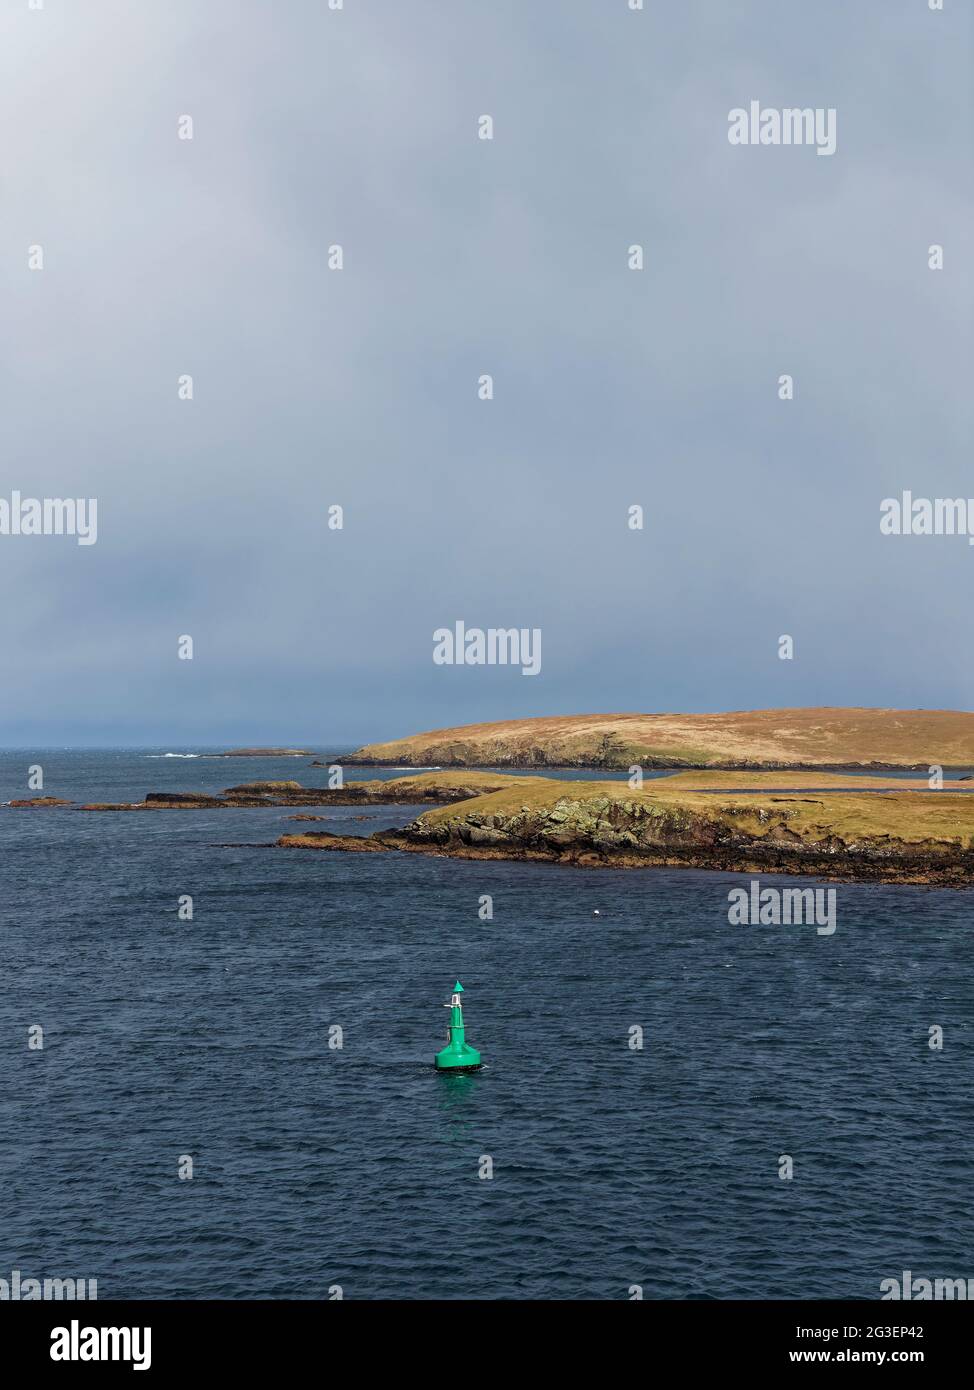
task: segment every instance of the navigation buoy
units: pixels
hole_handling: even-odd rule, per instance
[[[465,1072],[481,1068],[481,1054],[466,1043],[460,995],[464,992],[462,984],[457,980],[455,984],[451,1002],[445,1006],[451,1009],[451,1017],[448,1029],[448,1044],[435,1056],[435,1065],[437,1070],[456,1072]]]

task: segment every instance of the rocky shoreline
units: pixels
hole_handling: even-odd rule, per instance
[[[402,829],[376,831],[364,842],[373,848],[467,859],[503,859],[615,868],[662,866],[819,876],[850,881],[974,886],[974,803],[966,793],[934,793],[891,783],[879,790],[866,779],[854,779],[851,788],[822,796],[757,787],[721,792],[719,774],[711,774],[713,785],[692,786],[706,779],[685,774],[634,792],[624,783],[565,783],[531,778],[464,804],[427,810]],[[281,835],[278,847],[360,852],[363,844],[354,837],[314,832]]]
[[[365,837],[335,835],[327,832],[282,835],[275,843],[278,848],[344,852],[397,851],[466,860],[538,862],[581,868],[625,869],[663,867],[751,873],[772,873],[821,878],[842,882],[862,882],[968,888],[974,886],[974,852],[928,858],[916,852],[897,855],[886,850],[846,857],[839,851],[799,853],[771,845],[762,850],[751,842],[703,849],[695,846],[644,848],[637,852],[575,844],[558,849],[513,843],[480,846],[461,840],[445,843],[413,838],[404,831],[387,830]]]

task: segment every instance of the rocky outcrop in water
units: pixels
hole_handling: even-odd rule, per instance
[[[71,801],[60,798],[48,796],[24,799],[14,799],[5,804],[13,808],[39,808],[71,805]]]
[[[220,757],[289,757],[310,756],[310,750],[287,748],[241,748],[226,751],[216,755]]]
[[[256,781],[227,788],[217,795],[191,792],[149,792],[141,803],[88,803],[78,809],[89,811],[109,811],[171,809],[216,809],[238,807],[303,807],[399,804],[426,804],[449,803],[478,796],[507,787],[513,779],[503,774],[492,776],[479,772],[440,772],[383,781],[348,782],[338,788],[308,788],[293,780]]]
[[[344,836],[321,831],[282,835],[275,844],[280,848],[306,848],[357,853],[369,853],[380,852],[392,848],[377,837]]]

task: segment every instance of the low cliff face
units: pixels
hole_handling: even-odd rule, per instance
[[[581,799],[570,794],[560,796],[550,805],[523,805],[515,810],[470,809],[464,816],[421,816],[402,833],[416,843],[482,846],[510,845],[558,851],[564,848],[608,852],[674,845],[713,845],[719,833],[719,823],[681,807],[634,799],[595,795]]]
[[[888,795],[840,794],[815,797],[801,792],[734,797],[687,789],[678,778],[671,784],[653,783],[658,792],[632,791],[617,783],[564,784],[548,783],[524,799],[505,791],[465,805],[426,812],[400,832],[383,832],[377,837],[387,844],[463,857],[544,859],[588,865],[681,864],[706,868],[827,874],[831,877],[909,882],[974,883],[974,799],[964,793],[892,792]]]

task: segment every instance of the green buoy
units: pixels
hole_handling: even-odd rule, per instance
[[[479,1069],[481,1065],[481,1054],[466,1043],[462,1012],[461,995],[463,991],[463,985],[457,979],[451,1002],[444,1006],[451,1009],[451,1017],[448,1032],[448,1044],[435,1056],[435,1065],[438,1070],[456,1072],[464,1072]]]

